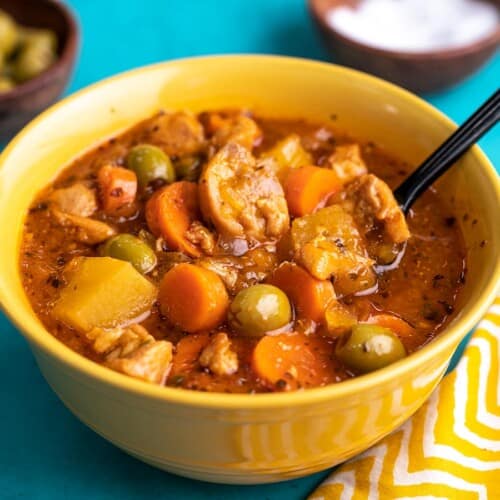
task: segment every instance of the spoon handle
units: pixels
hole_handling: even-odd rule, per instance
[[[473,145],[477,140],[500,120],[500,88],[460,127],[411,174],[393,193],[405,214],[419,195],[453,165],[455,161]]]

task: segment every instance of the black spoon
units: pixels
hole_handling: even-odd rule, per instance
[[[464,123],[435,151],[394,191],[394,195],[405,215],[418,196],[454,164],[457,159],[462,155],[481,137],[500,120],[500,88]]]

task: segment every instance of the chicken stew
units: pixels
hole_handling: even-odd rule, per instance
[[[465,278],[465,247],[455,218],[433,189],[426,191],[405,219],[390,190],[409,174],[411,166],[396,159],[375,144],[356,141],[329,124],[262,118],[237,109],[194,114],[182,111],[157,114],[77,159],[34,200],[26,219],[20,261],[23,284],[34,310],[49,331],[73,350],[109,368],[149,382],[195,390],[237,393],[284,391],[322,386],[378,369],[407,356],[432,339],[453,316],[456,299]]]

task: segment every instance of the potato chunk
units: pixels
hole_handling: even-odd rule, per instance
[[[328,308],[325,313],[325,319],[327,331],[328,334],[333,337],[337,337],[346,333],[357,323],[357,319],[356,315],[340,302],[333,302]]]
[[[128,262],[107,257],[75,257],[68,266],[68,282],[66,287],[62,289],[61,294],[52,312],[55,318],[82,332],[88,332],[96,327],[103,328],[112,328],[126,324],[148,311],[156,298],[157,290],[155,286],[143,276]]]
[[[333,277],[335,290],[342,295],[348,295],[369,288],[375,284],[375,275],[372,269],[373,262],[367,255],[364,243],[352,217],[339,206],[334,205],[319,210],[313,214],[295,219],[292,225],[290,236],[291,250],[294,260],[304,267],[317,279],[323,280]]]
[[[300,137],[296,134],[292,134],[277,142],[271,149],[264,152],[259,159],[259,163],[266,165],[274,171],[280,181],[283,182],[288,174],[289,169],[313,164],[313,160],[310,154],[304,148],[301,143]]]

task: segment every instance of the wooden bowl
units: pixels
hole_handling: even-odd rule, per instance
[[[393,82],[415,92],[423,93],[440,90],[459,82],[477,70],[494,54],[500,43],[500,27],[493,33],[472,44],[458,48],[416,53],[412,53],[382,49],[361,43],[340,33],[329,25],[327,21],[327,14],[330,9],[342,6],[355,6],[360,0],[308,0],[309,8],[311,15],[319,29],[328,51],[335,62],[368,72]],[[500,0],[489,0],[496,5],[500,5]]]
[[[66,6],[56,0],[0,0],[0,8],[13,16],[18,23],[28,26],[53,30],[58,35],[58,59],[45,71],[38,76],[19,85],[10,91],[0,94],[0,144],[8,140],[37,114],[57,100],[66,88],[74,67],[76,59],[79,39],[79,31],[77,23],[73,15]]]

